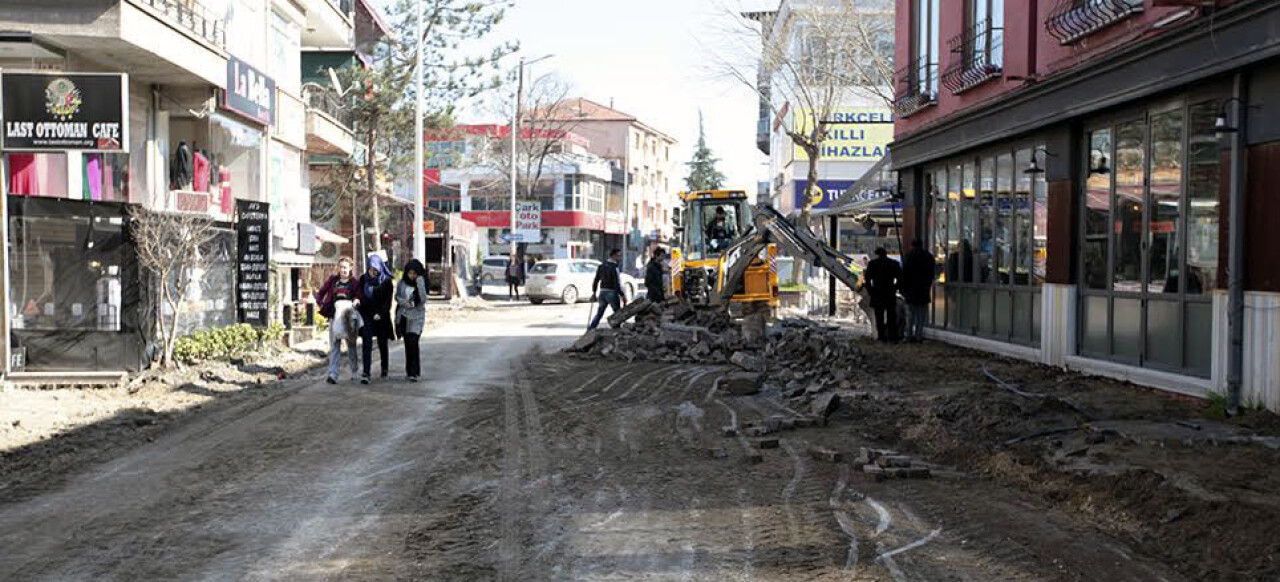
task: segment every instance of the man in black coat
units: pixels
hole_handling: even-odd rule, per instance
[[[887,257],[887,250],[878,247],[875,251],[877,258],[871,261],[864,272],[867,287],[870,295],[871,305],[875,313],[877,335],[878,341],[887,342],[898,340],[897,292],[902,281],[902,269],[898,262]]]
[[[912,249],[903,260],[903,278],[902,291],[909,314],[906,341],[919,342],[923,340],[929,305],[931,301],[931,289],[936,273],[936,261],[932,255],[924,249],[922,241],[918,239],[912,241]]]
[[[666,297],[665,293],[664,262],[667,256],[665,251],[661,249],[657,249],[653,254],[646,266],[645,270],[644,283],[646,287],[647,298],[654,303],[659,303],[665,301]]]

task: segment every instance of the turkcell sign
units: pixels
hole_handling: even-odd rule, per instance
[[[3,149],[13,151],[75,150],[109,152],[128,152],[128,76],[120,73],[6,73],[0,74],[0,99],[3,103]]]
[[[270,125],[274,120],[276,85],[274,80],[236,57],[228,55],[227,66],[226,88],[223,92],[223,107],[265,125]]]
[[[887,153],[887,147],[893,138],[893,116],[887,109],[874,107],[842,107],[830,112],[825,117],[824,141],[820,150],[820,160],[851,161],[877,161]],[[796,109],[794,123],[800,133],[808,134],[815,123],[813,111],[808,109]],[[795,149],[795,159],[806,160],[808,155],[797,145]]]
[[[809,182],[805,180],[796,180],[795,185],[795,208],[801,208],[808,202],[815,209],[828,207],[841,196],[853,185],[854,181],[843,180],[827,181],[819,181],[817,190],[809,192]]]

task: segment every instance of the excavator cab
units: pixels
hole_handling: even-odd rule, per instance
[[[708,305],[715,303],[720,292],[724,268],[723,255],[749,233],[753,227],[754,213],[747,194],[741,190],[690,191],[681,195],[685,205],[680,214],[680,246],[672,251],[672,289],[674,293],[695,304]],[[777,276],[769,253],[762,253],[763,257],[748,270],[739,290],[735,291],[732,303],[763,303],[771,307],[777,305]]]

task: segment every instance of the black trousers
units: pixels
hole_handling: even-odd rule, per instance
[[[416,378],[421,375],[420,364],[420,355],[419,344],[420,334],[407,333],[404,335],[405,349],[406,373],[407,377]]]
[[[898,317],[896,306],[889,307],[874,307],[876,323],[877,339],[884,341],[890,341],[900,339],[896,337],[899,328]]]
[[[370,375],[371,362],[372,358],[373,340],[376,338],[379,350],[381,369],[381,374],[386,377],[388,370],[388,360],[389,356],[388,339],[386,335],[378,332],[376,325],[369,324],[361,328],[363,365],[363,374],[366,376]]]
[[[509,277],[508,280],[508,294],[510,299],[513,295],[515,299],[519,299],[519,278]]]

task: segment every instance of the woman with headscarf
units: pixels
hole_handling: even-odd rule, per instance
[[[392,327],[390,315],[393,297],[392,274],[379,254],[373,253],[368,256],[367,271],[361,275],[357,288],[360,300],[358,306],[364,324],[360,331],[363,345],[363,370],[361,384],[369,384],[373,341],[377,338],[381,365],[381,377],[385,378],[388,374],[388,341],[392,333]]]
[[[412,259],[404,268],[402,277],[396,287],[396,301],[399,307],[398,318],[400,331],[405,343],[406,374],[409,382],[416,382],[421,375],[420,364],[419,340],[424,327],[428,282],[426,269],[420,261]]]

